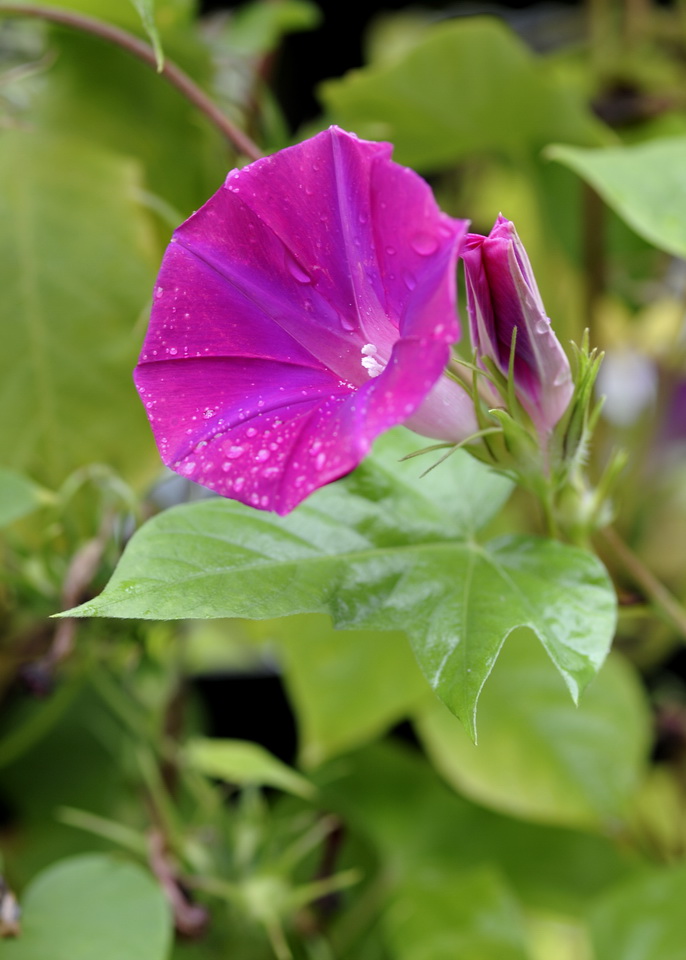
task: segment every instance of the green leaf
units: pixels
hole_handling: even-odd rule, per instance
[[[157,63],[158,72],[162,71],[164,64],[164,55],[161,41],[155,18],[155,0],[131,0],[131,2],[139,14],[141,21],[154,49]]]
[[[512,158],[537,152],[554,139],[586,145],[597,145],[607,141],[607,132],[594,117],[577,94],[563,87],[551,74],[544,61],[534,57],[509,28],[496,18],[474,17],[448,20],[429,29],[415,47],[391,62],[349,72],[341,79],[327,81],[320,88],[321,99],[334,121],[366,138],[392,140],[397,161],[429,170],[445,166],[470,155],[493,152]]]
[[[524,927],[522,915],[516,900],[496,871],[484,866],[468,872],[451,869],[435,869],[418,872],[402,885],[383,921],[396,960],[453,960],[457,957],[472,958],[480,960],[529,960],[524,944]]]
[[[207,776],[220,779],[229,783],[240,785],[262,785],[274,787],[310,800],[315,793],[315,789],[309,781],[283,763],[258,744],[240,740],[195,738],[187,744],[185,752],[189,764]]]
[[[172,929],[170,911],[161,888],[144,869],[134,864],[108,856],[88,855],[68,859],[56,864],[37,876],[22,898],[22,934],[17,940],[3,941],[2,956],[12,960],[92,960],[96,955],[99,960],[166,960],[171,949]]]
[[[147,221],[136,201],[137,169],[133,163],[69,136],[46,136],[33,129],[10,129],[0,135],[0,178],[13,186],[0,194],[0,328],[4,340],[0,358],[0,431],[6,451],[12,451],[12,466],[32,472],[53,487],[79,465],[99,459],[126,473],[137,475],[152,457],[148,426],[130,380],[141,337],[133,328],[151,293],[154,249],[147,231]]]
[[[418,729],[430,757],[449,782],[471,798],[506,813],[538,821],[583,828],[604,828],[626,816],[626,806],[643,772],[651,731],[650,714],[639,684],[629,665],[618,657],[609,659],[586,691],[578,708],[570,702],[559,677],[530,634],[517,633],[508,640],[479,704],[479,747],[473,744],[451,714],[435,701],[418,716]]]
[[[14,471],[0,468],[0,527],[5,526],[29,514],[45,503],[48,494],[23,475]]]
[[[258,55],[270,52],[276,48],[284,35],[297,32],[312,30],[319,26],[322,20],[322,14],[318,6],[308,0],[282,0],[278,3],[266,3],[261,0],[253,0],[238,7],[231,18],[227,39],[233,51],[246,55]]]
[[[676,869],[655,872],[622,886],[603,898],[591,914],[591,931],[594,948],[594,960],[683,960],[686,941],[686,914],[683,907],[686,897],[686,868],[682,866]]]
[[[529,909],[575,915],[589,906],[606,889],[636,872],[636,854],[600,835],[513,819],[477,806],[451,790],[417,750],[389,742],[370,746],[347,757],[343,766],[338,761],[321,770],[321,792],[326,808],[338,813],[355,829],[374,840],[392,875],[401,881],[436,872],[467,871],[487,867],[503,876]]]
[[[404,634],[397,632],[348,630],[343,634],[333,629],[328,617],[310,615],[268,622],[259,632],[277,645],[279,658],[283,665],[285,682],[297,716],[301,760],[304,766],[315,767],[331,757],[357,747],[378,735],[407,715],[428,689]]]
[[[682,214],[686,204],[686,137],[674,137],[635,145],[593,150],[558,145],[548,148],[546,155],[570,168],[595,189],[610,207],[642,237],[660,248],[681,258],[686,257],[686,222]]]
[[[25,122],[40,130],[60,137],[67,130],[118,156],[128,156],[141,166],[137,173],[136,196],[143,192],[148,202],[153,194],[160,211],[174,209],[180,211],[175,224],[201,205],[223,180],[231,160],[225,140],[207,118],[179,92],[146,65],[118,47],[83,33],[55,29],[49,32],[51,66],[45,83],[30,91],[30,111]],[[207,45],[197,30],[189,8],[193,0],[156,0],[155,11],[167,54],[205,89],[211,88],[214,73]],[[132,20],[128,27],[138,28],[139,17],[129,0],[82,0],[84,5],[105,5],[115,21]],[[171,229],[163,213],[160,241],[166,244]]]
[[[437,693],[474,734],[476,700],[508,634],[518,626],[530,626],[538,635],[575,697],[596,673],[609,648],[615,626],[615,596],[605,570],[594,556],[576,548],[534,537],[504,537],[482,547],[473,540],[473,526],[486,520],[509,492],[509,484],[466,455],[452,459],[420,482],[415,461],[393,466],[379,454],[346,480],[320,491],[291,515],[282,519],[233,502],[214,499],[172,509],[148,522],[132,540],[102,596],[76,609],[76,616],[109,616],[154,619],[220,617],[270,618],[303,612],[329,612],[338,628],[402,630],[409,636],[420,666]],[[399,451],[399,442],[393,438],[380,452]]]

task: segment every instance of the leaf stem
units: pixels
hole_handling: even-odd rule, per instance
[[[156,54],[152,46],[125,30],[95,18],[72,11],[33,4],[0,3],[0,16],[22,16],[43,19],[96,36],[125,50],[157,71],[158,63]],[[167,58],[159,72],[164,78],[181,92],[183,96],[205,115],[224,137],[240,152],[252,160],[260,159],[263,155],[255,143],[232,122],[182,69],[172,61]]]
[[[643,563],[613,528],[608,526],[601,531],[600,535],[616,555],[637,586],[641,588],[645,595],[676,629],[686,641],[686,610],[674,596]]]

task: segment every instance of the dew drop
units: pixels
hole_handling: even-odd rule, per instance
[[[394,247],[389,245],[385,249],[387,254],[391,256],[395,255],[397,251]]]
[[[257,432],[256,428],[252,427],[249,427],[246,431],[246,435],[251,438],[255,436]]]
[[[173,347],[170,347],[169,350],[169,354],[172,355],[172,356],[177,354],[177,348]]]
[[[157,299],[161,298],[164,292],[163,288],[161,286],[157,286],[155,290],[155,296]]]
[[[226,454],[229,460],[233,460],[238,459],[244,452],[244,447],[237,445],[230,447]]]
[[[324,467],[326,460],[326,454],[322,452],[322,453],[318,454],[315,461],[315,465],[316,469],[320,470]]]
[[[312,277],[300,266],[289,251],[285,251],[285,260],[286,266],[290,274],[298,283],[305,284],[312,284]]]
[[[408,290],[412,291],[416,288],[417,284],[416,279],[414,275],[408,271],[404,271],[403,275],[403,279],[406,286]]]
[[[256,455],[256,460],[259,462],[263,462],[267,460],[270,455],[270,451],[265,448],[258,451]]]
[[[417,233],[411,240],[411,245],[415,252],[423,256],[428,256],[436,252],[438,248],[438,242],[435,237],[427,233]]]
[[[234,489],[239,492],[243,487],[245,483],[245,477],[237,477],[234,482]]]
[[[340,317],[341,326],[345,331],[350,332],[354,331],[356,328],[355,322],[345,315],[341,314]]]

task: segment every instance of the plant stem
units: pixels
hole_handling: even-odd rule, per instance
[[[600,535],[617,556],[637,586],[641,588],[645,595],[676,629],[685,641],[686,639],[686,610],[673,595],[644,564],[612,527],[606,527],[601,531]]]
[[[42,19],[94,35],[125,50],[154,69],[158,69],[156,54],[152,46],[127,31],[105,22],[73,11],[32,4],[0,3],[0,16],[23,16]],[[260,159],[263,155],[257,145],[230,120],[183,70],[172,61],[166,59],[159,73],[175,87],[198,109],[202,112],[219,131],[238,151],[252,160]]]

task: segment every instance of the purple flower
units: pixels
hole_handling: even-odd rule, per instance
[[[490,358],[503,375],[508,375],[513,332],[516,328],[516,339],[514,363],[514,384],[516,397],[542,436],[552,429],[565,411],[572,397],[573,387],[569,362],[553,331],[541,299],[528,257],[512,223],[500,214],[488,237],[468,233],[461,255],[464,260],[468,309],[472,341],[478,358]],[[502,400],[493,388],[496,403]]]
[[[399,423],[438,440],[460,441],[477,428],[472,403],[463,389],[443,374],[459,332],[455,309],[455,267],[467,224],[440,212],[428,186],[417,174],[392,162],[390,144],[367,142],[334,127],[311,139],[229,173],[224,186],[176,231],[164,257],[157,283],[149,328],[134,377],[165,464],[224,496],[285,515],[315,489],[351,471],[368,452],[376,435]]]

